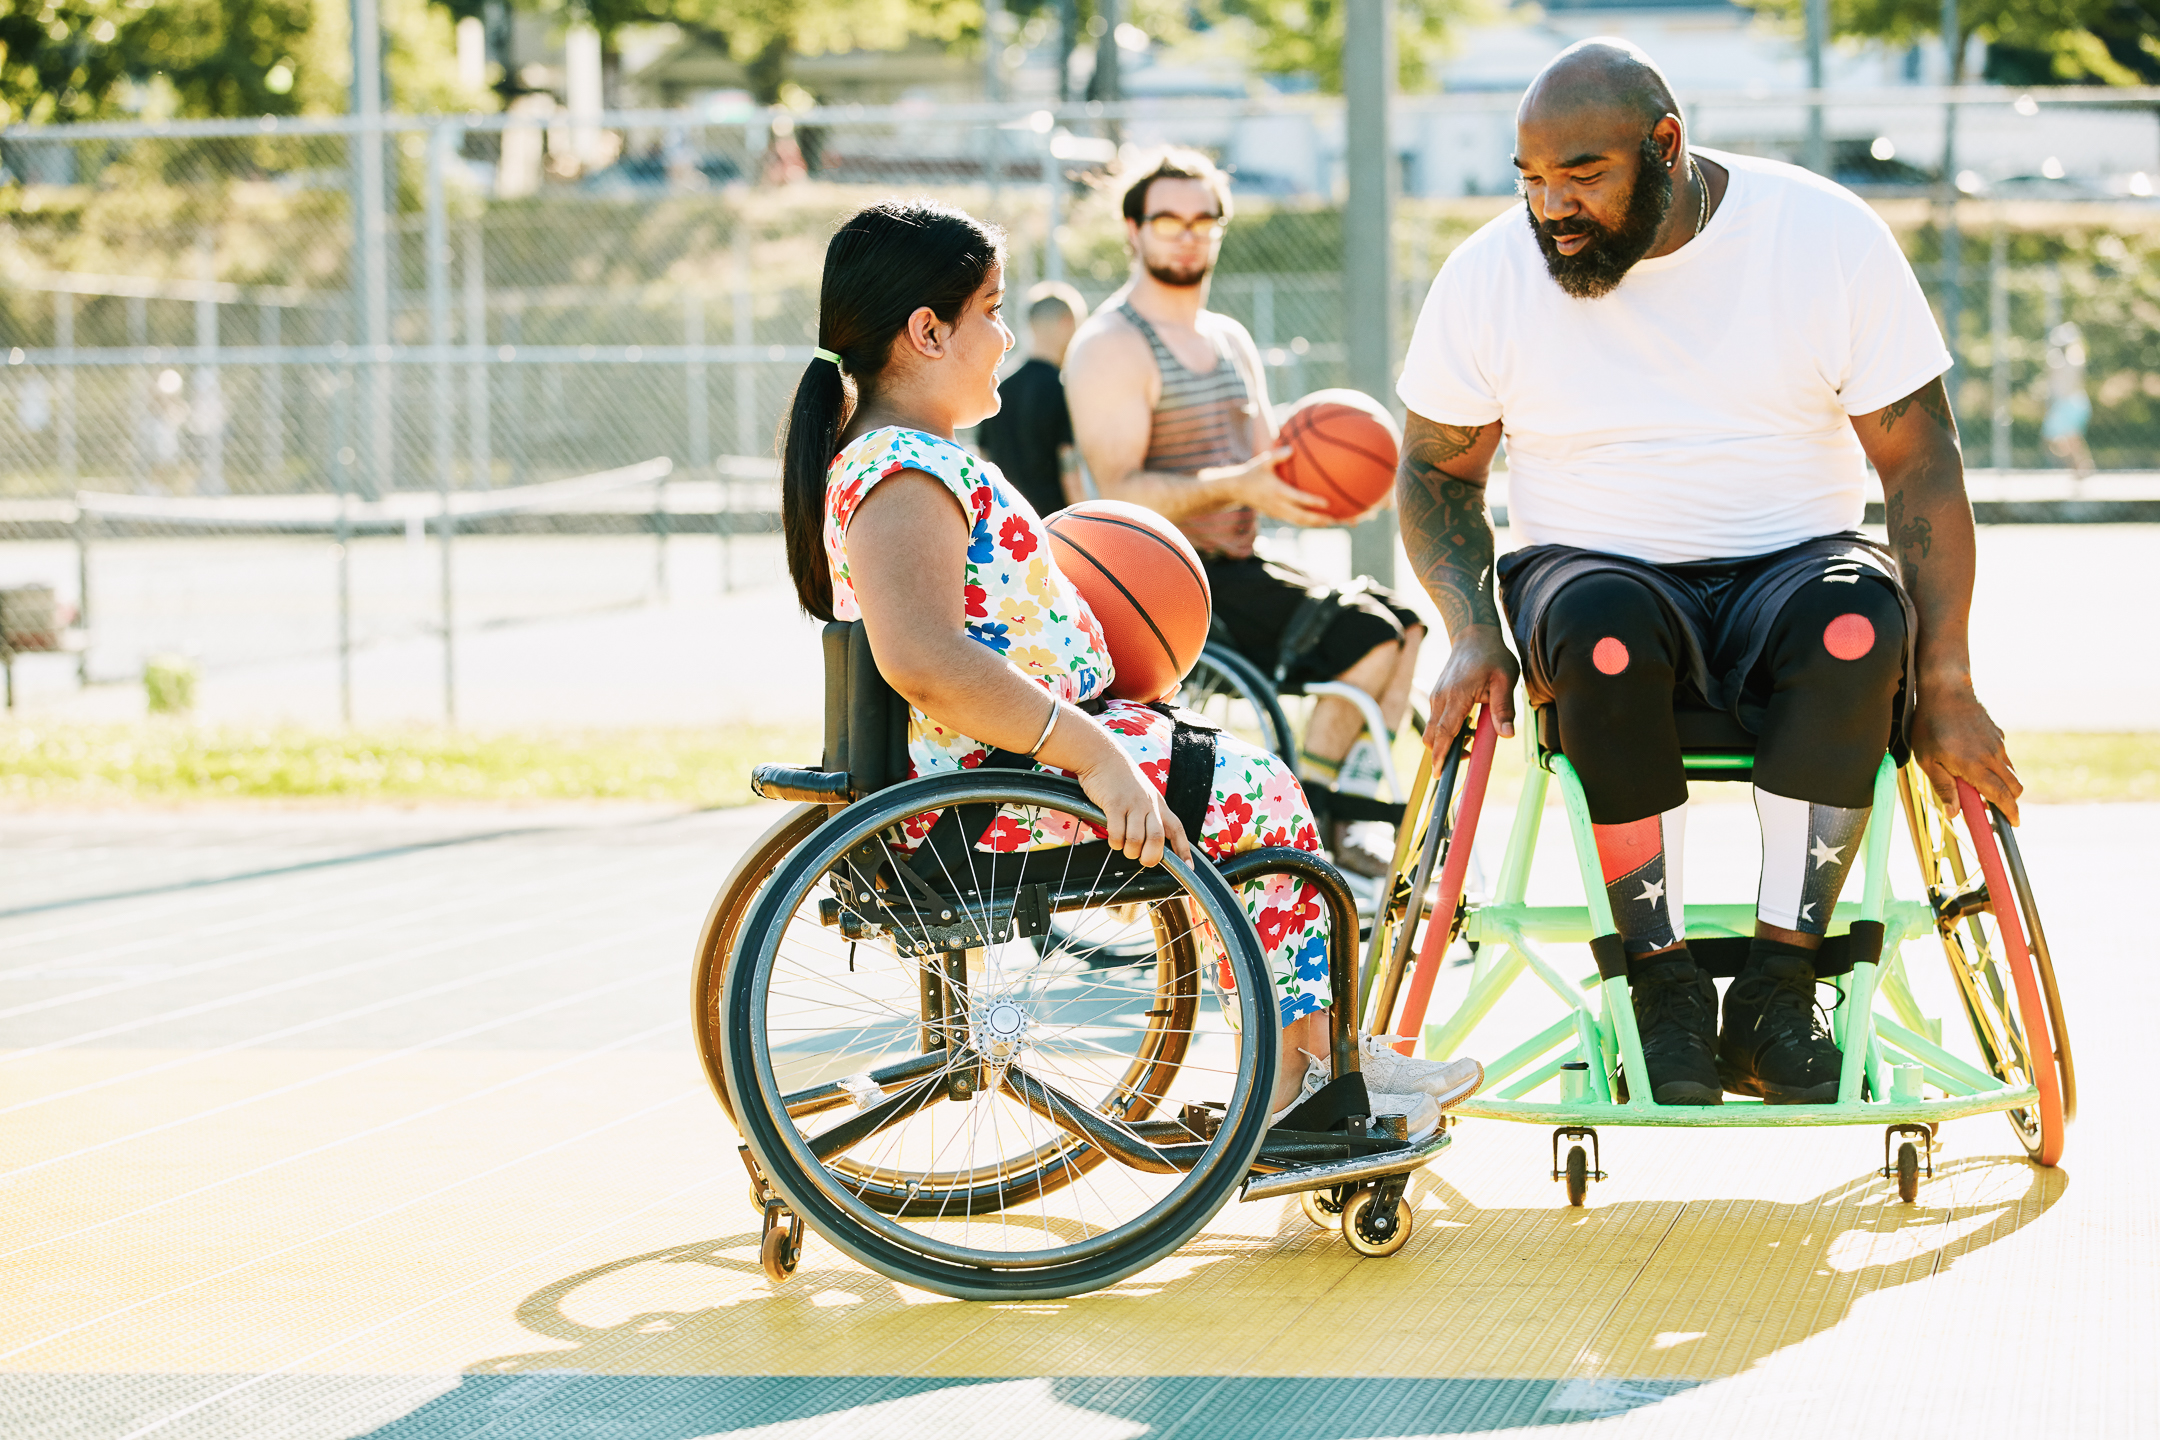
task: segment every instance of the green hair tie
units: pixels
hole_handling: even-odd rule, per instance
[[[836,368],[844,370],[844,364],[840,355],[833,351],[822,348],[814,348],[814,358],[832,363]]]

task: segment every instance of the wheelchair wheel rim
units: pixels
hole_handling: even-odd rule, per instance
[[[1092,1213],[1080,1202],[1046,1205],[1049,1188],[1028,1190],[1019,1209],[938,1211],[921,1203],[879,1206],[865,1196],[873,1183],[891,1187],[905,1175],[917,1186],[911,1202],[937,1191],[924,1178],[966,1176],[968,1196],[995,1188],[999,1176],[974,1163],[944,1168],[879,1162],[876,1148],[850,1165],[821,1160],[811,1146],[846,1120],[807,1133],[797,1116],[758,1097],[802,1094],[802,1076],[855,1060],[819,1053],[813,1064],[791,1063],[787,1040],[776,1046],[770,1039],[815,1022],[796,1024],[809,991],[775,990],[788,965],[790,927],[801,933],[800,910],[843,857],[907,817],[984,794],[1025,797],[1094,824],[1101,819],[1069,783],[1042,776],[990,777],[960,775],[909,782],[842,812],[818,831],[767,887],[743,933],[746,948],[730,988],[728,1083],[747,1139],[786,1198],[850,1253],[846,1227],[855,1226],[908,1255],[975,1270],[1051,1271],[1114,1257],[1141,1237],[1168,1227],[1188,1234],[1206,1221],[1246,1168],[1265,1128],[1251,1063],[1229,1066],[1223,1122],[1184,1175],[1148,1177],[1149,1185],[1135,1185],[1125,1165],[1110,1165],[1100,1188],[1089,1178],[1103,1169],[1101,1153],[1047,1123],[1007,1091],[984,1091],[961,1103],[977,1114],[977,1131],[985,1124],[1010,1128],[1030,1142],[1012,1149],[1005,1169],[1043,1169],[1045,1158],[1067,1171],[1060,1193],[1086,1194]],[[1041,1031],[1031,1035],[1025,1074],[1047,1069],[1062,1084],[1072,1085],[1071,1053],[1053,1054],[1061,1043],[1076,1054],[1095,1015],[1078,1008],[1073,997],[1093,989],[1088,1002],[1104,1001],[1102,980],[1084,966],[1040,967],[1021,977],[1043,993],[1060,988],[1059,1005],[1041,1009]],[[876,993],[863,991],[858,970],[856,993],[847,1003],[864,1010],[858,1032],[873,1028],[866,1012],[877,1011],[875,1042],[890,1048],[899,1032],[917,1023],[896,1002],[914,991],[899,988],[894,974],[880,975]],[[1235,897],[1211,867],[1188,868],[1172,856],[1163,862],[1180,899],[1204,913],[1237,913]],[[1266,969],[1248,929],[1225,937],[1245,966],[1263,977]],[[1270,1034],[1270,1027],[1256,1025],[1266,987],[1247,986],[1238,1003],[1255,1013],[1238,1017],[1247,1033]],[[983,969],[1012,959],[1018,972],[1030,969],[1024,961],[997,955],[998,949],[1031,951],[1022,941],[984,948]],[[1198,1009],[1197,965],[1189,954],[1180,960],[1188,1003]],[[946,1102],[929,1100],[890,1128],[900,1131]],[[933,1129],[928,1140],[909,1136],[916,1157],[940,1143]],[[969,993],[987,1001],[1006,992],[994,981],[978,994],[971,978]],[[911,988],[921,980],[921,966],[906,974],[894,953],[895,971]],[[1142,1087],[1150,1107],[1162,1100],[1168,1083]],[[1218,1192],[1196,1217],[1191,1202],[1198,1191]],[[1124,1176],[1121,1206],[1108,1193],[1107,1180]],[[1194,1069],[1190,1054],[1180,1053],[1179,1076]],[[1228,1041],[1233,1053],[1250,1043],[1235,1035]],[[915,1079],[951,1072],[932,1065]],[[1119,1074],[1130,1077],[1132,1067],[1121,1054]],[[955,1183],[943,1195],[963,1193]],[[759,1095],[745,1094],[746,1079]]]

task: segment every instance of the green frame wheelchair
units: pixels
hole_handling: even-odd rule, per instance
[[[1863,854],[1837,907],[1817,972],[1839,991],[1831,1022],[1844,1059],[1837,1101],[1819,1105],[1774,1105],[1728,1096],[1721,1106],[1657,1106],[1642,1083],[1623,1094],[1624,1078],[1646,1073],[1627,982],[1627,959],[1610,912],[1581,783],[1559,746],[1554,713],[1547,706],[1520,728],[1527,765],[1497,876],[1487,895],[1466,894],[1469,858],[1499,742],[1489,713],[1454,738],[1436,771],[1428,756],[1412,785],[1411,818],[1399,837],[1396,884],[1367,946],[1362,984],[1376,1031],[1423,1036],[1427,1055],[1452,1055],[1517,984],[1548,991],[1558,1017],[1487,1064],[1483,1091],[1457,1108],[1457,1115],[1555,1126],[1553,1177],[1579,1206],[1598,1169],[1598,1126],[1641,1125],[1701,1128],[1884,1125],[1885,1173],[1912,1202],[1942,1121],[2001,1111],[2034,1161],[2051,1167],[2060,1159],[2077,1100],[2071,1050],[2049,949],[2013,830],[1962,781],[1958,821],[1949,819],[1916,764],[1901,769],[1886,755],[1877,774]],[[1751,780],[1754,738],[1721,712],[1682,709],[1676,716],[1690,781]],[[1566,906],[1529,905],[1524,898],[1549,792],[1556,785],[1586,903]],[[1689,900],[1686,912],[1689,947],[1712,975],[1735,973],[1753,932],[1754,906]],[[1917,997],[1907,959],[1940,947],[1970,1046],[1953,1046]],[[1468,990],[1445,1017],[1424,1025],[1443,957],[1457,940],[1470,949]],[[1902,822],[1919,864],[1925,894],[1904,899],[1892,891],[1892,830]],[[1587,944],[1596,971],[1574,979],[1548,946]]]
[[[716,1096],[741,1134],[766,1273],[777,1284],[800,1265],[806,1228],[891,1279],[965,1299],[1065,1296],[1106,1286],[1177,1251],[1229,1201],[1296,1195],[1361,1255],[1393,1255],[1411,1236],[1408,1177],[1450,1143],[1446,1128],[1413,1142],[1402,1117],[1373,1114],[1359,1069],[1356,986],[1359,917],[1342,877],[1319,855],[1279,845],[1145,868],[1085,835],[1102,817],[1075,784],[995,757],[977,770],[907,779],[907,706],[881,678],[859,622],[826,627],[826,750],[820,767],[759,766],[753,784],[764,797],[797,802],[740,859],[709,911],[697,948],[692,1005],[697,1046]],[[1330,919],[1331,1082],[1270,1129],[1279,1044],[1274,978],[1236,887],[1275,877],[1309,886]],[[1182,790],[1175,750],[1169,780],[1174,805]]]

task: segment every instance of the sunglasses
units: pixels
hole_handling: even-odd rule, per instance
[[[1212,240],[1221,234],[1228,222],[1220,215],[1206,215],[1189,218],[1167,213],[1159,213],[1148,217],[1141,222],[1144,228],[1157,239],[1168,241],[1194,236],[1206,240]]]

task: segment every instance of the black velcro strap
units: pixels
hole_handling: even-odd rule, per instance
[[[1286,624],[1280,638],[1273,677],[1277,685],[1282,685],[1304,656],[1316,647],[1342,607],[1340,592],[1332,587],[1317,586],[1308,590]]]
[[[1170,761],[1165,792],[1167,806],[1180,822],[1189,842],[1199,843],[1213,789],[1213,779],[1216,766],[1216,733],[1214,729],[1193,726],[1177,718],[1174,723]]]
[[[1602,980],[1628,977],[1628,959],[1623,938],[1618,934],[1594,936],[1588,944]]]
[[[1882,922],[1860,920],[1850,924],[1848,943],[1853,964],[1879,964],[1885,941],[1885,926]]]
[[[1290,1131],[1325,1132],[1344,1129],[1346,1120],[1353,1116],[1365,1116],[1371,1114],[1371,1105],[1362,1072],[1354,1072],[1332,1080],[1291,1111],[1273,1129]]]
[[[985,802],[946,807],[912,859],[910,868],[927,880],[942,873],[955,876],[973,873],[967,857],[996,819],[998,805]],[[977,768],[1027,770],[1035,763],[1025,754],[993,748]]]
[[[1385,801],[1351,792],[1343,792],[1313,781],[1304,781],[1303,788],[1316,816],[1330,822],[1350,823],[1364,821],[1378,821],[1397,826],[1401,824],[1407,811],[1403,803]]]

